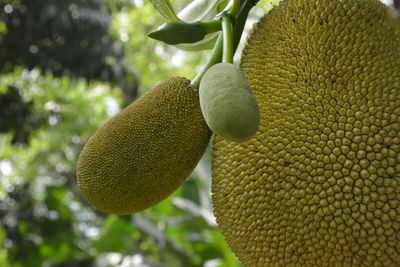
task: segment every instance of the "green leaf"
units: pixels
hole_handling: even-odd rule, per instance
[[[0,22],[0,35],[4,35],[8,33],[8,29],[6,23],[5,23],[1,21]]]
[[[4,227],[0,225],[0,242],[2,245],[5,240],[7,236],[7,234],[4,228],[2,228]]]
[[[213,19],[226,5],[228,1],[226,0],[194,0],[192,2],[179,12],[177,16],[182,20],[186,22],[204,21],[208,21]],[[188,43],[180,44],[176,45],[177,48],[182,50],[189,51],[198,51],[212,49],[215,43],[218,38],[219,33],[212,33],[205,36],[201,41],[193,43]]]
[[[137,239],[139,234],[129,221],[129,218],[120,216],[110,215],[105,221],[100,234],[98,240],[92,240],[91,247],[95,249],[98,253],[105,252],[129,252],[134,251],[135,247],[135,242],[131,241]]]
[[[204,21],[213,19],[220,11],[220,6],[225,7],[227,2],[226,0],[196,0],[193,1],[178,13],[178,17],[185,22]]]
[[[201,41],[193,43],[185,43],[176,45],[175,47],[182,50],[190,52],[193,52],[205,50],[209,50],[213,48],[218,38],[219,34],[220,33],[210,33],[212,34],[207,34]]]
[[[235,255],[234,255],[224,239],[220,231],[216,230],[217,231],[213,231],[213,241],[217,248],[223,256],[224,260],[224,264],[219,265],[219,267],[240,267],[241,265]]]
[[[174,21],[179,20],[169,0],[150,0],[151,2],[159,13],[161,15],[168,20],[170,20]]]
[[[217,21],[203,22],[199,22],[187,23],[180,21],[171,21],[164,24],[157,30],[148,34],[148,36],[152,38],[157,40],[162,41],[168,44],[173,45],[185,43],[194,43],[202,40],[207,34],[215,32],[221,30],[221,24]]]

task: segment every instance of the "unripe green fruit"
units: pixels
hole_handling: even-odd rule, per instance
[[[214,133],[226,139],[237,142],[243,142],[252,138],[257,131],[260,119],[259,108],[257,104],[256,99],[248,85],[247,80],[241,72],[239,68],[232,64],[224,63],[220,63],[211,67],[204,75],[201,81],[199,90],[200,104],[203,115],[207,124]]]
[[[83,149],[80,155],[77,167],[77,180],[80,190],[91,205],[104,212],[121,215],[128,215],[148,208],[163,200],[175,191],[181,185],[193,170],[203,154],[208,144],[211,133],[204,120],[200,109],[198,92],[190,87],[190,81],[182,77],[173,77],[159,84],[152,90],[135,101],[105,124],[92,136]]]

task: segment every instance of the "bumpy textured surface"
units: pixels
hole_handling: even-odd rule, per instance
[[[77,168],[77,179],[80,190],[91,204],[98,209],[107,213],[122,214],[130,214],[147,208],[161,201],[177,189],[190,174],[200,159],[209,141],[211,133],[203,118],[200,108],[197,91],[191,88],[187,79],[179,77],[175,77],[163,82],[133,103],[99,129],[89,140],[81,153]]]
[[[254,136],[258,128],[260,119],[259,110],[255,97],[248,85],[247,81],[239,68],[232,64],[224,63],[219,63],[211,67],[204,75],[201,81],[199,90],[200,104],[204,117],[209,127],[214,133],[232,141],[239,142],[247,141]]]
[[[213,199],[217,220],[228,243],[245,266],[282,267],[287,266],[318,267],[349,266],[400,266],[400,24],[389,17],[386,8],[376,0],[287,0],[265,17],[255,28],[244,51],[241,66],[258,101],[261,111],[261,125],[254,139],[242,144],[236,144],[217,137],[213,145]]]

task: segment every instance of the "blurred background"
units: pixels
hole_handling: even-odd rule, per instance
[[[91,134],[109,118],[161,81],[173,76],[193,78],[207,58],[208,52],[185,52],[150,39],[145,35],[164,22],[148,0],[0,0],[0,267],[105,267],[111,266],[132,267],[195,266],[214,267],[218,266],[235,267],[240,265],[224,241],[217,227],[212,211],[211,197],[210,152],[209,149],[193,173],[181,188],[169,198],[152,208],[132,216],[116,216],[103,214],[92,209],[78,191],[75,178],[75,165],[81,149]],[[264,1],[252,13],[248,29],[255,20],[279,1]],[[176,0],[171,1],[177,12],[192,1]]]

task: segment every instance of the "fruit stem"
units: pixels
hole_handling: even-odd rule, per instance
[[[227,14],[231,16],[236,16],[239,9],[240,8],[241,0],[230,0],[226,6],[221,12],[216,15],[216,18],[221,18],[227,15]]]
[[[232,5],[228,13],[228,15],[232,16],[236,16],[238,12],[240,7],[240,2],[242,1],[238,0],[234,0],[230,3],[232,3]]]
[[[257,0],[242,0],[241,3],[240,8],[237,14],[235,24],[233,28],[233,55],[236,50],[240,41],[243,30],[249,13],[252,8],[257,4]],[[198,89],[202,78],[206,71],[212,66],[216,64],[221,62],[222,58],[223,40],[222,32],[218,38],[211,53],[211,55],[207,63],[191,82],[191,88]]]
[[[233,62],[233,35],[232,22],[231,17],[227,15],[222,18],[222,22],[223,42],[223,62],[232,64]]]
[[[206,71],[212,66],[220,62],[221,62],[222,56],[223,41],[223,37],[221,33],[220,33],[215,45],[213,49],[210,57],[207,63],[191,82],[191,87],[195,89],[198,89],[202,78]]]

